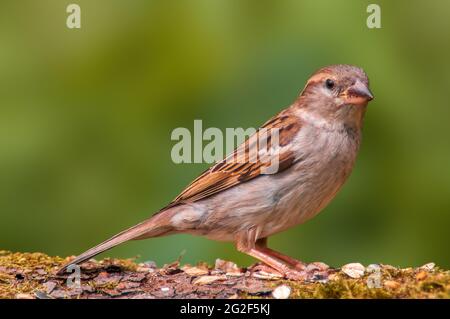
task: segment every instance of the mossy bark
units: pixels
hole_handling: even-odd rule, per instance
[[[330,268],[325,278],[309,281],[299,281],[285,280],[269,273],[255,272],[250,269],[241,269],[231,263],[222,262],[220,269],[201,263],[196,266],[186,265],[180,268],[178,262],[158,268],[151,264],[142,263],[138,264],[130,260],[106,259],[98,262],[92,260],[84,264],[81,269],[79,282],[74,274],[59,276],[54,273],[69,258],[51,257],[41,253],[13,253],[6,251],[0,251],[0,298],[176,298],[266,298],[281,297],[274,291],[277,287],[284,286],[282,297],[297,298],[450,298],[450,272],[430,265],[422,267],[401,269],[386,265],[378,265],[378,272],[364,271],[358,276],[344,270]]]

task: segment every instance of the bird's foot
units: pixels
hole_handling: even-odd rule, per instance
[[[320,281],[327,281],[329,273],[329,267],[322,263],[318,263],[302,264],[294,268],[290,268],[286,267],[283,271],[277,270],[270,266],[263,263],[258,263],[248,269],[252,276],[263,278],[284,278],[289,280],[300,281],[309,281],[313,282]]]
[[[307,272],[299,270],[292,269],[290,270],[289,270],[284,273],[284,277],[289,280],[302,281],[308,280],[309,279],[309,275]]]
[[[277,278],[283,278],[291,280],[304,280],[308,279],[308,273],[302,270],[292,269],[293,268],[288,268],[282,271],[278,271],[270,266],[263,263],[258,263],[249,269],[252,275],[258,277]]]
[[[301,272],[305,275],[305,279],[304,280],[312,282],[324,282],[328,281],[328,277],[332,271],[333,270],[330,270],[329,266],[323,263],[319,262],[312,262],[314,263],[306,264],[305,266]]]
[[[307,269],[308,264],[304,263],[300,261],[296,261],[296,262],[292,264],[292,266],[295,270],[300,271],[305,271],[306,267]]]
[[[293,270],[289,270],[285,272],[286,279],[294,280],[313,281],[324,281],[328,280],[329,270],[329,266],[323,263],[319,262],[316,262],[308,264],[301,263],[297,264]]]
[[[327,264],[320,262],[315,262],[308,264],[304,264],[305,268],[303,268],[307,271],[326,271],[330,269],[330,268]]]
[[[284,275],[280,272],[273,268],[263,263],[257,263],[248,269],[253,277],[256,273],[256,276],[271,277],[277,277],[282,278]]]

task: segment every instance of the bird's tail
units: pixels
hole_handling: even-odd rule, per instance
[[[66,270],[68,266],[75,264],[79,264],[91,258],[124,242],[135,239],[141,239],[161,236],[170,233],[173,229],[168,221],[170,213],[166,211],[153,216],[153,217],[127,229],[81,254],[71,261],[62,266],[58,271],[57,274],[63,274]]]

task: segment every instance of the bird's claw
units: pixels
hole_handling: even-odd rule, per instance
[[[325,280],[328,276],[328,266],[322,263],[316,263],[306,264],[300,263],[296,266],[291,265],[292,269],[287,267],[281,271],[275,269],[263,263],[259,263],[249,268],[250,272],[254,274],[265,274],[269,276],[276,276],[283,277],[286,279],[296,281],[309,281],[313,282],[316,281]]]
[[[315,263],[295,265],[295,269],[285,272],[285,278],[293,280],[314,281],[327,280],[329,273],[329,268],[325,263],[315,262]]]
[[[249,268],[249,269],[252,274],[259,273],[271,275],[281,277],[283,277],[283,273],[281,273],[275,269],[267,265],[262,263],[258,263]]]
[[[290,270],[289,270],[284,273],[284,277],[289,280],[302,281],[304,281],[308,279],[308,273],[304,271],[301,271],[292,269]]]

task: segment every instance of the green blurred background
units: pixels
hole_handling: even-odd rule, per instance
[[[363,145],[353,175],[334,201],[317,217],[305,224],[273,237],[270,246],[306,261],[322,261],[335,266],[355,261],[367,264],[380,262],[401,266],[416,266],[433,261],[446,268],[450,267],[449,233],[450,219],[450,59],[450,1],[429,1],[299,1],[198,0],[180,1],[117,0],[37,1],[1,0],[0,9],[0,249],[19,251],[38,251],[61,256],[77,254],[123,229],[145,218],[172,200],[207,164],[174,164],[170,158],[172,130],[177,127],[193,128],[193,119],[202,119],[205,127],[256,127],[293,101],[312,72],[322,66],[338,63],[357,64],[367,71],[376,100],[370,103],[365,123]],[[254,260],[234,251],[234,245],[185,235],[128,243],[106,253],[101,256],[130,257],[141,255],[140,260],[154,260],[160,265],[174,260],[185,250],[182,262],[213,261],[217,258],[230,259],[247,266]],[[66,6],[74,1],[82,9],[82,29],[73,31],[66,27]],[[366,7],[371,2],[381,4],[382,29],[368,29]]]

